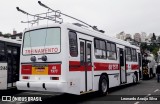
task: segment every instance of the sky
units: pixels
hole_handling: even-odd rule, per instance
[[[98,27],[100,29],[104,30],[106,34],[110,36],[114,36],[119,33],[123,31],[132,35],[136,33],[146,32],[147,34],[152,33],[154,32],[156,35],[160,35],[160,0],[39,0],[43,3],[55,10],[60,10],[61,12],[69,15],[79,19],[93,26],[94,25]],[[0,31],[3,33],[12,33],[13,30],[16,30],[18,32],[22,32],[25,28],[29,27],[28,24],[21,23],[21,21],[27,21],[28,19],[26,15],[21,13],[16,10],[16,7],[19,7],[29,13],[34,14],[46,12],[48,10],[38,5],[38,0],[0,0]],[[69,19],[64,19],[64,22],[76,22]],[[31,19],[30,16],[29,19]]]

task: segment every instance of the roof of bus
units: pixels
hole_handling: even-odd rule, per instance
[[[11,39],[7,39],[7,38],[0,37],[0,41],[8,42],[12,43],[21,44],[23,42],[15,40]]]
[[[109,41],[110,41],[121,44],[126,46],[131,47],[138,49],[140,48],[134,45],[131,45],[129,42],[121,40],[122,39],[116,39],[118,38],[111,37],[105,34],[92,29],[91,28],[81,27],[68,23],[64,25],[68,26],[67,27],[67,28],[79,31],[80,32],[92,35],[92,36],[100,38],[105,39]]]
[[[24,30],[27,31],[28,31],[41,28],[50,27],[64,27],[68,29],[74,30],[79,32],[91,35],[91,36],[100,38],[110,41],[120,44],[130,47],[132,47],[138,49],[140,48],[134,45],[131,45],[129,42],[121,40],[122,39],[116,39],[118,38],[111,37],[103,33],[97,31],[90,28],[89,28],[82,26],[82,27],[69,23],[60,23],[62,24],[58,23],[51,23],[53,24],[48,24],[44,25],[34,26],[29,29]]]

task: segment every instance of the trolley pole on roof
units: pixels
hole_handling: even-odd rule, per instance
[[[17,11],[21,12],[27,15],[28,15],[39,18],[52,20],[52,19],[40,16],[31,14],[23,10],[18,7],[16,7]]]
[[[63,13],[59,12],[60,14],[73,19],[83,23],[84,24],[92,28],[94,27],[78,19]],[[48,9],[54,12],[56,12],[56,10],[54,10],[44,4],[40,1],[38,1],[39,5]]]
[[[99,32],[103,33],[106,31],[100,30],[96,27],[98,26],[92,26],[85,22],[83,22],[83,21],[68,15],[63,13],[60,13],[62,12],[58,10],[54,10],[44,4],[40,1],[38,1],[38,4],[43,7],[48,9],[48,11],[49,12],[39,14],[35,14],[35,15],[29,13],[23,10],[18,7],[16,7],[17,11],[21,12],[27,15],[31,16],[35,18],[35,17],[38,18],[30,21],[29,20],[26,22],[21,21],[23,22],[21,23],[34,23],[32,24],[37,23],[40,21],[38,20],[42,20],[46,19],[60,23],[64,22],[63,21],[62,17],[61,19],[61,15],[62,15],[75,20],[80,22],[86,25],[87,26],[91,27],[92,29]],[[48,15],[49,13],[56,13],[53,15]],[[46,16],[41,16],[45,14],[46,14]],[[52,11],[50,12],[49,11],[50,9]],[[62,21],[57,21],[60,20]]]

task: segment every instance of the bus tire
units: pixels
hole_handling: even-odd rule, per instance
[[[133,84],[137,84],[138,80],[138,77],[136,71],[133,76]]]
[[[99,94],[103,96],[107,94],[108,90],[108,78],[104,75],[103,74],[100,78],[99,83]]]

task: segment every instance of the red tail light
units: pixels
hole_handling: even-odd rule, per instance
[[[29,76],[23,76],[22,79],[29,79]]]
[[[21,68],[21,74],[32,74],[32,65],[22,65]]]
[[[59,80],[59,77],[51,77],[51,80]]]

